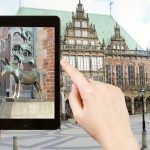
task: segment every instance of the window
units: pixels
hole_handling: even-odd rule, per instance
[[[111,68],[110,64],[106,64],[106,83],[112,84],[111,83]]]
[[[63,57],[68,63],[69,61],[69,56],[65,55]]]
[[[71,80],[69,76],[65,76],[65,89],[68,91],[70,91],[71,87],[71,83],[72,85]]]
[[[94,71],[98,71],[99,69],[99,72],[102,67],[103,69],[103,61],[102,57],[91,57],[91,70]]]
[[[63,58],[73,66],[75,67],[75,56],[70,56],[64,55]]]
[[[82,27],[87,28],[87,22],[86,21],[82,21]]]
[[[75,32],[75,36],[80,37],[81,35],[81,31],[80,30],[76,30]]]
[[[116,49],[116,45],[113,45],[113,49]]]
[[[123,66],[119,64],[120,65],[116,65],[116,79],[117,85],[123,85]]]
[[[69,56],[69,63],[73,66],[75,67],[75,56]]]
[[[84,71],[89,71],[90,69],[89,56],[84,56]]]
[[[102,77],[98,75],[94,75],[93,77],[92,75],[92,79],[96,81],[102,81]]]
[[[128,65],[128,75],[129,85],[135,85],[135,66],[131,64],[132,65]]]
[[[72,31],[69,31],[68,35],[71,36],[73,36],[74,35]]]
[[[124,45],[122,45],[121,47],[122,51],[124,49]]]
[[[86,40],[84,40],[83,43],[84,45],[88,45],[88,41]]]
[[[75,27],[80,27],[80,21],[75,21]]]
[[[77,42],[76,40],[77,44],[81,44],[81,40],[77,40]]]
[[[83,37],[87,37],[88,36],[88,32],[86,31],[81,32],[83,33]]]
[[[117,49],[120,49],[120,45],[117,45]]]
[[[91,41],[91,45],[94,45],[96,43],[93,41]]]
[[[78,64],[77,62],[78,66],[77,65],[78,69],[83,71],[84,69],[84,61],[83,56],[78,56],[77,59]]]
[[[74,44],[74,40],[70,39],[69,40],[69,44]]]
[[[145,85],[145,76],[144,65],[140,65],[139,68],[139,73],[140,81],[140,85]]]
[[[103,68],[103,57],[97,57],[97,67],[99,70]]]

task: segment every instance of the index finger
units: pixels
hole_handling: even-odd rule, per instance
[[[60,62],[64,70],[65,71],[66,71],[71,78],[74,84],[78,87],[79,91],[85,91],[85,89],[87,89],[90,85],[90,84],[87,79],[82,75],[84,74],[82,74],[76,69],[65,60],[63,59],[62,58],[61,62]]]

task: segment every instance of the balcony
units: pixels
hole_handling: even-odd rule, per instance
[[[105,50],[105,54],[110,55],[120,55],[133,56],[137,56],[140,57],[138,56],[149,57],[150,55],[150,51],[138,50],[126,50],[112,49],[107,50],[109,49]]]
[[[65,50],[63,51],[67,50],[72,51],[70,50],[77,51],[75,50],[88,51],[100,51],[101,50],[103,52],[100,47],[101,46],[89,45],[82,45],[68,44],[63,45],[62,43],[61,48],[62,51]]]

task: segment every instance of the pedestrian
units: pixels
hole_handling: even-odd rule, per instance
[[[67,62],[65,60],[61,60],[61,64],[63,69],[67,72],[73,82],[71,92],[69,98],[70,105],[75,119],[81,127],[83,127],[87,132],[90,135],[101,144],[104,150],[140,150],[138,143],[131,130],[128,112],[126,106],[124,95],[120,88],[112,85],[96,81],[86,78],[77,70]]]

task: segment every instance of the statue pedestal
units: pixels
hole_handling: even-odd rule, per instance
[[[33,99],[29,100],[30,99],[25,100],[25,99],[14,100],[14,102],[9,102],[13,99],[7,99],[6,102],[2,102],[0,106],[0,118],[14,118],[20,119],[18,118],[25,119],[32,119],[30,118],[38,119],[42,118],[49,119],[53,119],[54,117],[54,102],[51,102],[37,99]]]
[[[8,97],[6,97],[6,102],[14,102],[15,101],[14,98]]]

